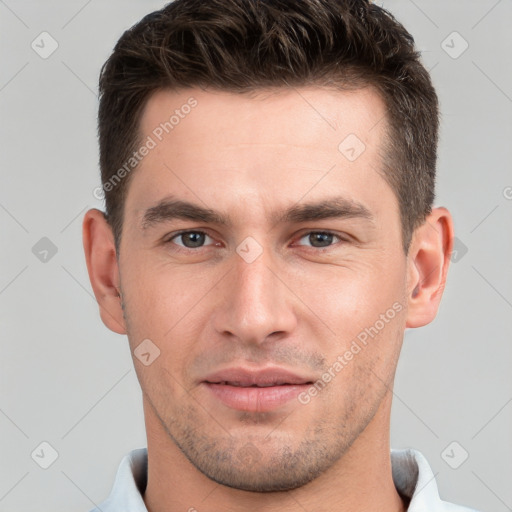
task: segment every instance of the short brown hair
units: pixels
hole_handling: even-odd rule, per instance
[[[149,14],[122,35],[102,69],[99,82],[100,100],[98,122],[102,184],[106,184],[131,156],[140,142],[140,118],[144,107],[152,93],[163,88],[171,90],[199,87],[242,93],[277,87],[322,86],[344,89],[371,86],[378,91],[386,105],[388,130],[384,160],[384,176],[397,196],[400,207],[403,245],[407,253],[413,230],[423,223],[431,210],[434,197],[436,159],[439,119],[437,97],[428,72],[421,63],[412,37],[390,13],[366,0],[175,0],[160,10]],[[114,186],[105,189],[106,217],[113,230],[118,254],[123,222],[123,209],[131,173]]]

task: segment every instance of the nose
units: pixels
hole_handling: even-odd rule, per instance
[[[215,309],[213,323],[214,327],[219,334],[231,337],[242,343],[249,344],[261,344],[270,339],[275,340],[284,337],[295,329],[297,322],[292,291],[288,288],[289,284],[285,274],[274,265],[265,250],[257,259],[249,263],[237,254],[233,255],[232,269],[223,281],[219,306]]]

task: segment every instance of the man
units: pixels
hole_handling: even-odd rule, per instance
[[[407,32],[386,10],[361,0],[178,0],[147,16],[122,36],[101,72],[99,123],[100,161],[107,211],[88,210],[83,225],[85,252],[89,274],[104,325],[117,333],[127,334],[143,396],[148,449],[133,450],[121,463],[111,496],[96,509],[104,511],[334,511],[468,511],[440,500],[429,464],[417,450],[389,451],[389,426],[393,381],[405,329],[423,326],[434,320],[445,284],[453,239],[453,222],[446,208],[433,208],[438,122],[437,96]]]

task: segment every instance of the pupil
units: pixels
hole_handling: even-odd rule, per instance
[[[329,245],[332,243],[332,239],[333,235],[328,233],[312,233],[310,236],[310,241],[314,247],[324,247]],[[320,245],[316,244],[316,242],[320,242]]]
[[[185,246],[190,248],[199,247],[204,243],[204,239],[205,235],[202,233],[193,232],[191,233],[187,233],[183,235],[182,236],[182,240]]]

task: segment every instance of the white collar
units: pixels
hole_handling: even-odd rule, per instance
[[[448,503],[440,499],[435,479],[431,469],[425,457],[418,451],[410,449],[400,450],[392,450],[391,451],[392,474],[394,483],[400,494],[410,499],[408,512],[477,512],[471,509]],[[122,511],[139,512],[147,512],[142,496],[146,486],[147,478],[147,448],[131,450],[121,461],[110,496],[97,508],[90,512],[118,512]]]

